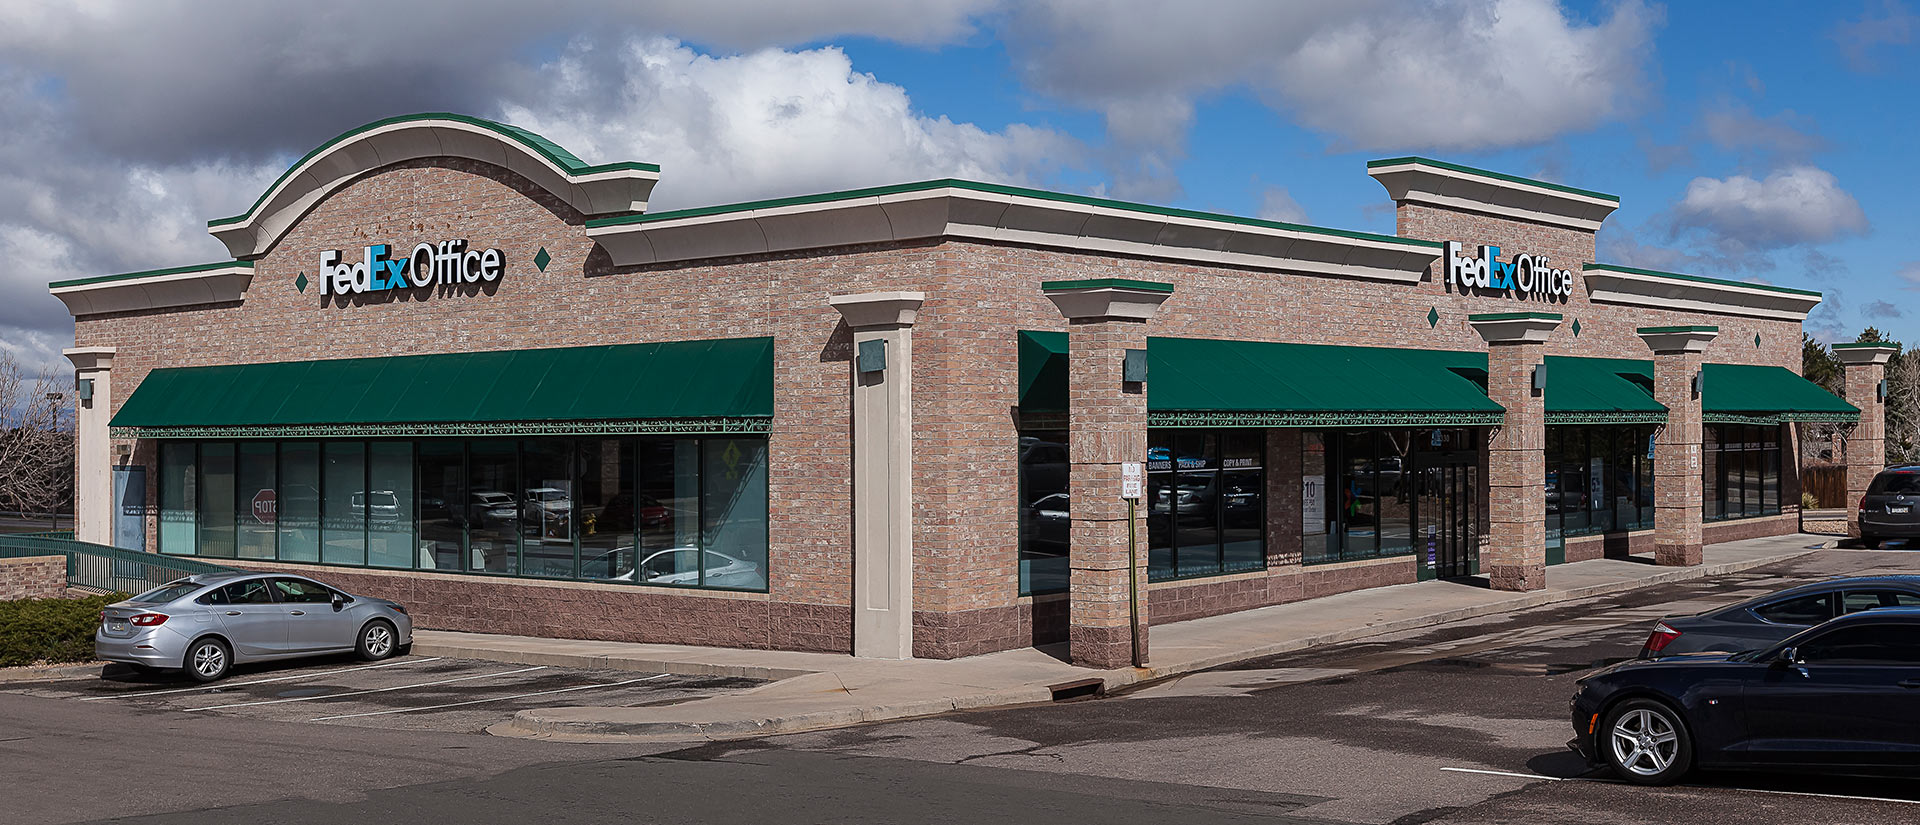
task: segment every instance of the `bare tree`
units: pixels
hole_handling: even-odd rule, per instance
[[[1920,357],[1904,355],[1889,362],[1885,377],[1887,386],[1885,446],[1888,463],[1904,463],[1920,460]]]
[[[0,349],[0,510],[51,512],[71,502],[73,487],[73,437],[69,404],[72,398],[50,370],[33,375],[9,352]]]

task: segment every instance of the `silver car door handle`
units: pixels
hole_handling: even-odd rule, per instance
[[[293,610],[295,611],[290,611],[290,615],[298,616],[305,615],[303,611]]]
[[[241,611],[226,611],[224,615],[232,616],[236,616],[241,615]]]

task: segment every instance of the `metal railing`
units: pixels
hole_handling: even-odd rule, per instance
[[[138,593],[176,579],[195,574],[231,571],[235,569],[198,560],[129,550],[77,541],[70,538],[49,535],[17,534],[0,534],[0,558],[10,558],[59,555],[66,557],[68,586],[108,592]]]

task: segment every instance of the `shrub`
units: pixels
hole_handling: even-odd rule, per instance
[[[1819,500],[1811,493],[1807,492],[1803,492],[1801,498],[1801,508],[1804,510],[1810,510],[1821,509]]]
[[[93,635],[99,623],[99,613],[105,606],[127,598],[125,593],[76,599],[47,598],[0,601],[0,668],[41,663],[83,662],[92,660],[94,655]]]

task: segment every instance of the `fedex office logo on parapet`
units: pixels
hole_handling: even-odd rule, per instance
[[[343,261],[340,251],[326,251],[321,254],[320,292],[322,296],[359,294],[409,288],[424,288],[438,284],[451,286],[497,282],[504,273],[504,256],[497,247],[480,250],[468,249],[466,239],[417,244],[410,255],[388,257],[390,245],[376,244],[365,247],[360,261]]]
[[[1528,295],[1552,298],[1571,297],[1573,276],[1571,270],[1550,268],[1546,257],[1527,254],[1516,255],[1511,262],[1498,261],[1501,247],[1480,245],[1477,257],[1461,255],[1459,242],[1445,240],[1443,256],[1445,261],[1448,285],[1457,288],[1471,287],[1483,290],[1511,291],[1517,299]]]

